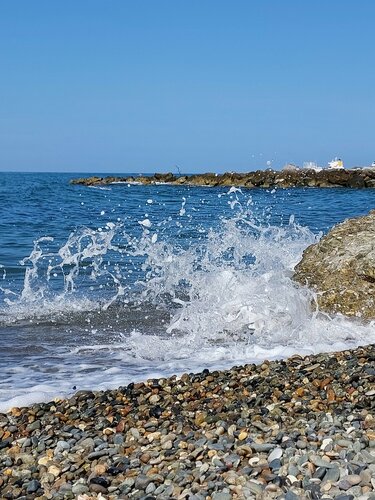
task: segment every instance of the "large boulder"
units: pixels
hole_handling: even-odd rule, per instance
[[[300,283],[309,286],[317,292],[317,300],[320,307],[324,311],[371,319],[375,319],[375,210],[365,216],[347,220],[335,226],[316,244],[311,245],[304,251],[302,259],[295,269],[294,279]]]

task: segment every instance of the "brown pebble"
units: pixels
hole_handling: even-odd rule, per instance
[[[144,453],[140,456],[140,460],[144,463],[148,463],[151,458],[151,455],[148,453]]]
[[[328,388],[327,391],[327,398],[329,402],[331,402],[335,401],[336,397],[335,393],[332,388]]]

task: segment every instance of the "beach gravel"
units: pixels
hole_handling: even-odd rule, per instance
[[[375,345],[347,351],[303,357],[297,355],[285,360],[240,366],[224,371],[203,372],[150,380],[103,392],[81,391],[69,399],[37,404],[24,408],[13,408],[6,414],[0,414],[0,497],[6,499],[144,499],[228,500],[233,499],[304,499],[375,500]]]

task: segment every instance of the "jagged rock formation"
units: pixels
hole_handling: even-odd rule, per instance
[[[370,319],[375,318],[375,209],[366,216],[347,220],[336,226],[316,244],[312,245],[305,250],[301,262],[296,266],[294,279],[318,291],[318,304],[322,310]]]
[[[375,169],[338,170],[328,169],[317,172],[313,170],[290,170],[276,171],[270,169],[244,173],[235,173],[231,172],[222,174],[209,173],[192,175],[176,176],[171,173],[159,173],[152,176],[104,177],[94,177],[74,179],[70,183],[91,186],[109,184],[120,182],[129,183],[152,184],[165,183],[179,185],[214,186],[233,186],[249,188],[267,188],[278,187],[282,188],[299,187],[339,187],[362,188],[375,187]]]

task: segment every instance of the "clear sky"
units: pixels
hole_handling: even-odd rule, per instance
[[[371,164],[375,157],[375,0],[0,0],[0,170],[144,172],[174,171],[177,164],[182,172],[237,170],[244,171],[265,168],[270,160],[277,169],[287,162],[316,161],[324,165],[336,155],[343,158],[346,166]]]

